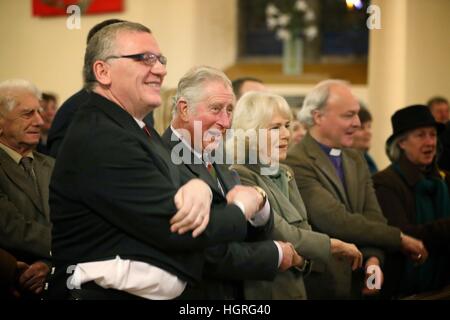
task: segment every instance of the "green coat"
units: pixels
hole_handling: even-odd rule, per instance
[[[356,244],[366,258],[376,255],[382,262],[385,256],[381,249],[396,250],[400,249],[400,229],[388,226],[377,201],[367,165],[362,155],[355,150],[343,149],[342,155],[346,188],[342,184],[331,161],[312,137],[308,133],[300,144],[293,146],[289,151],[285,163],[292,167],[299,190],[304,200],[313,230],[327,234],[333,238]],[[313,298],[321,299],[338,298],[355,298],[359,296],[362,277],[353,276],[350,264],[333,258],[333,263],[329,264],[328,272],[318,274],[312,274],[307,281],[308,294]]]
[[[302,256],[311,261],[312,268],[324,269],[330,258],[330,239],[326,235],[311,231],[306,210],[294,179],[292,170],[288,167],[284,165],[280,165],[281,174],[286,175],[289,181],[289,199],[282,193],[274,182],[267,176],[260,175],[259,166],[251,165],[235,165],[231,167],[239,173],[242,184],[247,185],[256,185],[262,188],[266,191],[270,205],[274,213],[274,228],[271,239],[284,241],[292,243],[296,249]],[[244,290],[246,299],[306,299],[307,297],[303,279],[303,272],[295,268],[289,270],[284,272],[279,272],[273,282],[261,281],[246,281]]]

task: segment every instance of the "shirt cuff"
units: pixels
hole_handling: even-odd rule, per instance
[[[268,200],[266,200],[264,207],[253,216],[249,221],[251,225],[255,227],[259,227],[263,226],[269,221],[270,215],[270,205]]]
[[[278,263],[277,267],[279,268],[281,264],[283,257],[283,253],[280,245],[275,241],[274,242],[278,250],[279,256],[278,254],[279,260],[278,258]]]

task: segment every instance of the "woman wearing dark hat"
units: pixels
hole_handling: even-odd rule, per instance
[[[436,164],[437,134],[442,131],[444,126],[436,122],[427,107],[422,105],[414,105],[399,110],[391,117],[393,133],[387,141],[387,152],[392,164],[384,170],[374,175],[373,180],[379,202],[389,224],[398,227],[404,232],[422,240],[430,254],[428,260],[420,266],[415,265],[399,256],[392,256],[385,269],[385,293],[399,296],[439,289],[449,283],[450,275],[450,218],[450,195],[449,191],[450,181],[450,174],[438,170]]]

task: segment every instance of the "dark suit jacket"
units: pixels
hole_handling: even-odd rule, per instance
[[[400,230],[387,225],[376,198],[368,168],[364,158],[358,151],[347,149],[342,150],[342,155],[346,188],[342,184],[332,163],[313,138],[308,133],[300,143],[289,150],[286,162],[294,171],[297,184],[307,210],[313,230],[325,233],[332,237],[356,244],[362,252],[365,258],[376,256],[383,262],[384,253],[378,248],[396,250],[400,248]],[[319,274],[313,273],[305,280],[308,294],[313,298],[339,298],[354,297],[360,292],[354,279],[355,290],[351,291],[352,283],[352,272],[349,264],[340,262],[334,259],[334,263],[329,264],[328,272]]]
[[[225,299],[240,298],[242,294],[242,280],[250,279],[267,280],[273,280],[278,270],[278,260],[279,254],[276,246],[273,241],[267,240],[273,227],[273,213],[269,221],[264,227],[254,228],[249,225],[246,242],[231,242],[224,245],[209,247],[206,251],[207,262],[204,273],[204,279],[195,290],[196,294],[195,298],[212,299]],[[183,167],[187,169],[188,174],[207,182],[213,192],[213,201],[218,204],[226,204],[226,199],[219,188],[217,181],[213,179],[203,163],[193,163],[195,155],[186,148],[182,148],[189,154],[186,158],[190,160],[185,162]],[[213,164],[225,194],[232,189],[235,185],[240,183],[226,165]],[[176,145],[185,147],[180,140],[174,135],[172,140],[172,131],[170,127],[164,132],[162,137],[170,150],[177,150]],[[184,152],[177,154],[183,157]]]
[[[48,188],[54,163],[53,159],[44,155],[34,152],[33,167],[40,190],[40,195],[36,193],[35,189],[28,179],[24,170],[4,151],[0,148],[0,246],[15,256],[18,260],[32,263],[38,260],[50,258],[50,245],[51,225],[49,221],[49,206],[48,202],[49,194]]]
[[[195,282],[201,278],[204,261],[203,249],[210,245],[244,238],[246,234],[246,220],[239,208],[234,205],[213,206],[208,227],[200,237],[193,238],[190,232],[182,235],[170,232],[169,219],[177,212],[173,199],[176,192],[190,178],[183,175],[172,162],[157,133],[150,127],[153,136],[149,139],[130,114],[116,104],[97,94],[91,93],[88,103],[80,108],[76,115],[59,152],[50,188],[51,219],[53,223],[52,253],[55,264],[63,267],[75,263],[112,259],[117,255],[123,258],[146,262],[168,271],[189,282]],[[55,286],[64,283],[66,279],[60,279]]]
[[[15,279],[16,267],[16,262],[17,264],[16,258],[6,251],[0,248],[0,297],[2,297],[3,291],[13,285]]]
[[[85,90],[81,89],[66,100],[61,106],[55,116],[49,131],[47,143],[43,150],[48,151],[44,154],[48,154],[53,157],[56,158],[58,152],[62,142],[71,123],[77,110],[88,101],[89,97],[89,93]],[[144,120],[148,126],[153,126],[153,115],[151,112]]]

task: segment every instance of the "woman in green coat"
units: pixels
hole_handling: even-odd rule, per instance
[[[283,97],[268,92],[250,92],[241,97],[234,111],[233,120],[234,138],[228,141],[228,153],[232,150],[236,164],[230,167],[239,173],[242,184],[259,186],[266,192],[275,217],[275,224],[271,239],[290,242],[305,261],[301,268],[292,268],[287,271],[279,273],[273,282],[263,281],[246,281],[245,286],[245,299],[307,299],[307,294],[304,285],[303,278],[312,269],[319,272],[325,270],[331,255],[348,260],[352,264],[353,270],[360,267],[362,262],[362,254],[354,245],[335,239],[330,239],[327,235],[312,231],[308,221],[307,212],[299,192],[291,168],[278,162],[286,158],[290,135],[289,125],[292,118],[289,106]],[[244,150],[238,149],[244,144]]]

